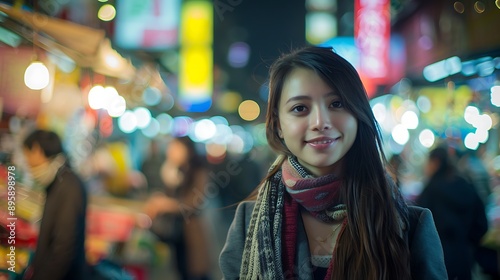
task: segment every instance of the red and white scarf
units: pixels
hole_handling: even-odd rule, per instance
[[[281,164],[281,169],[261,186],[252,214],[245,242],[240,273],[240,279],[288,279],[295,277],[296,273],[294,265],[295,261],[295,250],[297,234],[297,228],[299,213],[299,204],[316,217],[327,222],[344,219],[346,215],[345,205],[340,204],[339,194],[342,184],[341,180],[331,175],[313,177],[299,164],[295,158],[285,158],[281,156],[276,160],[271,169],[277,164]],[[325,280],[331,276],[332,264],[330,264]]]

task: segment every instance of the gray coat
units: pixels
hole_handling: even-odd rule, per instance
[[[409,246],[411,254],[411,270],[413,279],[417,279],[432,280],[437,279],[441,280],[448,279],[444,263],[442,247],[436,230],[431,212],[427,209],[413,206],[409,206],[411,233],[409,237]],[[243,202],[237,208],[234,219],[228,233],[227,240],[220,256],[220,266],[224,279],[238,279],[247,229],[250,221],[251,215],[255,202]],[[299,279],[309,280],[313,280],[313,268],[310,261],[310,253],[306,233],[301,218],[299,218],[297,241],[297,255],[295,260]]]

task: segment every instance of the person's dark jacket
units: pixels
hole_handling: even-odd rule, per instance
[[[460,176],[455,174],[451,176],[436,176],[432,177],[421,194],[415,202],[420,206],[425,207],[431,210],[442,243],[447,271],[450,279],[471,279],[471,272],[474,262],[475,251],[480,243],[482,236],[486,233],[488,226],[484,205],[476,191],[473,185]]]
[[[46,188],[46,202],[44,208],[32,269],[32,280],[60,280],[64,279],[71,280],[86,279],[85,242],[85,224],[87,201],[87,196],[83,183],[79,178],[67,165],[63,165],[58,171],[53,182]]]
[[[409,206],[410,229],[404,233],[407,237],[410,254],[412,279],[439,280],[443,280],[448,279],[444,263],[443,252],[433,220],[431,212],[427,209],[414,206]],[[220,268],[223,274],[223,279],[239,279],[240,269],[247,230],[252,214],[255,202],[251,201],[247,201],[239,204],[224,247],[220,255]],[[312,280],[314,276],[312,266],[310,260],[310,251],[306,234],[302,221],[299,214],[299,223],[297,237],[295,265],[298,272],[298,278],[302,280]]]

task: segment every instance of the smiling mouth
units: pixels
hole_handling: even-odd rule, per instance
[[[333,142],[334,141],[333,139],[329,139],[329,140],[312,141],[308,141],[307,143],[312,144],[328,144]]]
[[[336,141],[340,139],[340,137],[336,137],[338,138],[330,138],[314,139],[307,141],[305,141],[306,143],[316,145],[329,144]]]

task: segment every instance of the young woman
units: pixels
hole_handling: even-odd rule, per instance
[[[407,206],[385,170],[386,163],[378,127],[359,76],[351,64],[334,52],[331,48],[306,47],[279,58],[270,68],[270,87],[266,126],[266,131],[269,144],[279,155],[258,189],[257,201],[245,201],[239,205],[220,257],[220,266],[225,279],[447,279],[442,249],[430,210]]]
[[[209,178],[208,169],[202,156],[198,154],[194,143],[188,136],[171,139],[166,150],[166,158],[161,167],[160,173],[163,184],[159,192],[154,192],[146,203],[145,212],[153,219],[151,231],[157,235],[161,240],[171,246],[175,254],[175,263],[180,279],[199,280],[211,279],[211,261],[209,249],[206,219],[202,214],[207,199],[205,189],[206,184]]]

